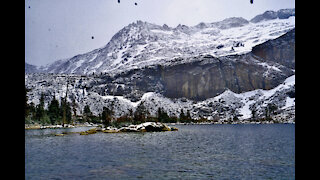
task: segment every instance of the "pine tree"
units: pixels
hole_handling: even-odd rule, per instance
[[[55,95],[52,100],[48,106],[48,114],[51,124],[56,124],[56,122],[57,122],[61,119],[60,110],[59,103],[57,99],[56,101]]]
[[[28,105],[29,107],[29,109],[31,117],[35,117],[36,110],[35,106],[33,102],[32,102]]]
[[[164,109],[159,107],[158,110],[158,121],[165,123],[169,123],[170,121],[170,117],[168,115],[166,111],[164,111]]]
[[[72,99],[72,105],[71,103],[73,114],[74,119],[78,118],[77,117],[77,108],[78,106],[75,100],[75,98]],[[72,124],[74,123],[73,121]]]
[[[131,109],[129,109],[129,117],[128,117],[131,122],[133,121],[133,110]]]
[[[86,122],[90,122],[92,114],[91,110],[90,109],[89,105],[86,105],[83,110],[83,120]]]
[[[109,127],[114,113],[115,112],[111,111],[113,110],[106,107],[103,107],[103,111],[101,116],[103,124],[107,127],[108,125]]]
[[[179,118],[180,120],[179,121],[183,123],[184,121],[185,123],[186,115],[185,117],[184,112],[182,108],[180,114]]]
[[[252,113],[252,117],[251,117],[253,120],[256,119],[256,113],[257,113],[256,109],[252,109],[251,112]]]
[[[70,124],[72,119],[72,115],[71,110],[70,103],[65,100],[65,98],[61,98],[60,103],[60,115],[62,119],[61,118],[61,123],[64,127],[64,124]]]
[[[157,121],[160,121],[161,122],[162,111],[160,107],[159,106],[157,113]]]
[[[65,101],[63,104],[63,108],[65,109],[65,119],[64,123],[70,124],[72,120],[72,112],[70,103]]]
[[[183,109],[181,109],[180,116],[180,122],[183,123],[190,123],[192,120],[190,113],[190,112],[188,109],[186,115],[184,114]]]
[[[193,120],[192,119],[190,113],[189,109],[188,111],[187,109],[186,122],[189,123]]]
[[[69,124],[71,124],[72,120],[72,112],[71,105],[68,101],[66,104],[66,122]]]
[[[140,123],[138,122],[142,123],[145,122],[147,117],[149,114],[149,113],[145,106],[144,107],[144,102],[141,102],[137,107],[136,112],[135,110],[133,119],[134,123]]]
[[[38,122],[42,122],[45,115],[44,104],[44,94],[42,93],[40,98],[40,102],[36,107],[36,118]]]

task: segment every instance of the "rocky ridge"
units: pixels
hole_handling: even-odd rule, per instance
[[[163,26],[141,21],[134,22],[125,27],[113,36],[106,46],[99,48],[87,53],[77,55],[71,58],[60,60],[42,67],[38,67],[37,71],[48,73],[79,74],[86,75],[94,73],[106,73],[111,75],[115,75],[129,70],[158,65],[166,66],[168,65],[189,63],[196,60],[191,57],[195,57],[208,54],[214,57],[222,57],[227,55],[231,55],[247,53],[251,51],[253,47],[268,40],[277,38],[295,27],[294,13],[294,9],[290,10],[280,10],[275,14],[286,14],[279,16],[282,18],[263,18],[263,20],[255,21],[254,20],[248,21],[240,17],[232,17],[219,22],[207,23],[200,23],[194,26],[179,25],[175,28],[164,25]],[[267,12],[260,16],[264,17]]]

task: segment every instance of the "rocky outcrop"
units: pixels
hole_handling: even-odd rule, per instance
[[[148,122],[144,123],[136,125],[130,125],[126,127],[122,127],[118,129],[116,128],[109,127],[105,128],[94,128],[86,131],[80,132],[80,135],[85,135],[94,134],[98,132],[109,133],[131,132],[152,132],[171,131],[177,131],[178,129],[179,128],[171,127],[170,127],[162,123],[156,122]]]
[[[253,47],[252,52],[254,55],[259,57],[263,61],[269,61],[276,62],[290,68],[295,69],[295,28],[287,33],[273,40],[270,40],[262,44]]]
[[[158,122],[148,122],[144,123],[136,125],[131,125],[127,127],[123,127],[119,129],[119,132],[153,132],[170,131],[175,131],[179,129],[171,127],[170,127],[165,124]]]
[[[97,128],[92,128],[94,129],[88,129],[90,130],[80,132],[80,135],[86,135],[93,134],[97,133]]]
[[[199,101],[216,96],[228,89],[236,93],[240,93],[256,89],[263,89],[267,90],[275,87],[284,81],[288,77],[295,73],[291,69],[273,62],[266,63],[257,59],[252,53],[241,55],[237,55],[218,58],[209,55],[194,57],[200,60],[191,63],[179,64],[172,66],[157,66],[129,72],[107,80],[105,78],[104,86],[99,86],[101,81],[97,84],[91,86],[93,91],[103,93],[121,96],[124,96],[132,101],[138,101],[145,92],[154,92],[162,94],[167,97],[172,98],[180,98],[184,97],[188,99]]]
[[[282,82],[287,77],[293,74],[291,70],[280,65],[278,69],[274,66],[262,64],[253,57],[251,53],[243,55],[228,56],[221,58],[216,58],[208,56],[198,57],[204,60],[188,64],[183,64],[164,68],[161,74],[162,81],[164,85],[164,95],[171,98],[179,98],[184,97],[198,101],[216,96],[228,89],[236,93],[239,93],[256,89],[269,89],[273,88]]]
[[[275,19],[279,18],[280,19],[286,19],[290,17],[291,16],[295,16],[295,8],[293,9],[282,9],[276,12],[274,11],[267,11],[262,14],[255,16],[252,20],[251,18],[250,22],[255,23],[257,23],[263,21]]]

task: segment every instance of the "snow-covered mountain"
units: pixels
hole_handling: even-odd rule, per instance
[[[268,11],[248,21],[242,18],[229,18],[219,22],[209,23],[201,23],[191,27],[180,25],[174,28],[165,25],[161,26],[145,22],[139,21],[130,24],[115,34],[106,46],[71,58],[57,61],[44,67],[38,68],[26,64],[25,84],[29,90],[28,95],[28,101],[38,105],[41,93],[45,93],[45,105],[49,103],[54,96],[59,100],[64,97],[68,88],[68,102],[74,100],[78,105],[76,114],[81,114],[84,106],[88,104],[95,115],[101,113],[104,106],[113,108],[117,117],[128,114],[130,109],[134,111],[138,104],[143,103],[152,115],[156,114],[158,107],[162,107],[171,116],[179,116],[181,108],[185,112],[189,110],[193,118],[207,118],[214,121],[222,122],[231,120],[247,121],[254,117],[262,118],[272,110],[272,118],[284,122],[293,122],[295,118],[295,9],[286,9],[275,12]]]
[[[175,64],[184,63],[197,60],[189,57],[209,54],[214,57],[222,57],[228,55],[243,54],[251,51],[253,47],[268,40],[277,38],[295,27],[295,9],[286,9],[275,12],[269,11],[255,17],[249,21],[243,18],[238,17],[228,18],[220,22],[206,23],[200,23],[194,26],[179,25],[173,28],[166,25],[158,25],[140,21],[130,24],[122,29],[114,35],[107,45],[103,47],[84,54],[77,55],[71,58],[60,60],[46,66],[38,68],[43,72],[52,73],[79,74],[106,73],[111,74],[116,74],[130,70],[159,64],[164,65],[173,65],[172,59],[179,59],[179,61],[174,61]]]
[[[295,16],[295,9],[282,9],[276,12],[272,11],[267,11],[262,14],[255,16],[252,20],[251,18],[250,22],[257,23],[263,21],[275,19],[286,19],[290,17],[291,16]]]

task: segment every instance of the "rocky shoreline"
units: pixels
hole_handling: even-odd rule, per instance
[[[282,124],[295,124],[295,122],[284,123],[271,121],[247,121],[241,123],[237,122],[227,123],[207,122],[193,123],[194,122],[188,123],[170,123],[150,122],[146,122],[141,124],[135,125],[130,125],[125,127],[117,128],[109,126],[110,127],[102,127],[102,126],[98,124],[88,123],[71,125],[69,124],[65,124],[65,126],[59,125],[53,125],[43,126],[38,124],[34,125],[25,125],[25,130],[32,129],[51,129],[66,128],[87,127],[95,127],[86,131],[74,132],[64,132],[60,134],[55,134],[55,136],[63,136],[69,134],[76,134],[85,135],[94,134],[99,132],[106,133],[111,133],[132,132],[153,132],[174,131],[178,131],[178,128],[171,126],[178,125],[201,125],[222,124],[277,124],[275,123]]]
[[[25,130],[32,129],[50,129],[67,128],[84,127],[96,127],[100,125],[96,124],[90,123],[85,122],[87,123],[77,124],[65,124],[64,126],[60,125],[49,125],[33,124],[25,124]]]
[[[148,122],[144,123],[136,125],[130,125],[126,127],[116,128],[112,127],[108,127],[104,128],[98,127],[84,131],[80,132],[80,135],[85,135],[94,134],[98,132],[108,133],[112,133],[131,132],[153,132],[172,131],[177,131],[178,129],[179,128],[171,127],[170,127],[165,124],[157,122]]]
[[[190,125],[201,125],[220,124],[274,124],[278,123],[283,124],[295,124],[295,122],[286,122],[268,121],[241,121],[237,122],[230,122],[232,123],[226,122],[205,122],[193,123],[195,122],[187,123],[165,123],[164,125]],[[25,124],[25,130],[34,129],[50,129],[67,128],[86,127],[98,127],[98,132],[101,128],[101,125],[97,124],[89,123],[84,123],[82,124],[77,124],[73,125],[69,124],[65,124],[65,126],[59,125],[50,125],[30,124]],[[123,127],[119,129],[111,127],[103,128],[102,129],[107,132],[107,131],[112,132],[117,130],[126,131],[126,130],[130,131],[132,130],[133,131],[134,127],[138,126],[139,127],[138,125],[131,125],[127,127]],[[150,123],[156,123],[154,122],[147,122]]]
[[[178,131],[178,128],[174,127],[171,127],[163,123],[157,122],[146,122],[141,124],[135,125],[130,125],[126,127],[117,128],[113,127],[103,127],[100,125],[86,123],[88,124],[67,125],[64,126],[60,125],[40,126],[42,125],[25,125],[25,129],[50,129],[65,128],[86,127],[95,127],[91,129],[90,129],[86,131],[74,132],[64,132],[59,134],[55,134],[55,136],[63,136],[67,134],[76,134],[85,135],[94,134],[98,132],[107,133],[111,133],[132,132],[152,132],[173,131]]]

